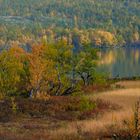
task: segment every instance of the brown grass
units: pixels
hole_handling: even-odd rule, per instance
[[[138,80],[134,80],[136,81],[122,81],[115,83],[115,85],[119,85],[123,87],[128,89],[129,88],[140,88],[140,81]]]
[[[52,120],[52,121],[45,119],[27,119],[3,124],[2,122],[0,125],[0,138],[2,138],[5,140],[42,140],[43,139],[52,140],[96,140],[102,137],[103,136],[102,140],[109,139],[111,140],[110,134],[114,134],[119,130],[123,132],[124,135],[127,129],[126,126],[125,127],[123,123],[125,119],[126,120],[132,119],[133,112],[133,108],[136,101],[139,99],[140,95],[140,88],[139,86],[140,82],[138,81],[137,80],[136,85],[134,81],[122,81],[124,82],[119,82],[120,85],[124,87],[124,89],[118,89],[116,90],[103,92],[96,94],[90,95],[86,95],[91,99],[97,99],[99,98],[112,103],[118,104],[122,106],[121,110],[110,110],[110,111],[103,114],[98,115],[98,117],[94,118],[94,119],[70,121],[60,121]],[[125,139],[124,137],[122,140]]]
[[[60,132],[61,134],[61,135],[68,131],[68,132],[72,133],[73,131],[74,135],[76,133],[75,128],[76,130],[77,126],[79,127],[82,134],[84,134],[86,133],[94,135],[94,136],[109,133],[109,129],[113,131],[112,129],[114,129],[114,131],[121,129],[121,130],[126,129],[123,123],[125,119],[126,120],[131,120],[133,116],[133,112],[134,106],[136,102],[140,97],[140,85],[139,87],[140,81],[136,81],[136,83],[135,85],[135,81],[122,81],[124,82],[119,82],[120,86],[124,87],[126,89],[119,89],[112,91],[108,91],[92,95],[88,95],[90,99],[91,98],[99,98],[108,101],[112,103],[118,104],[122,106],[122,109],[118,111],[112,111],[103,115],[104,116],[99,117],[95,120],[87,120],[75,122],[74,122],[68,125],[70,126],[64,129],[62,128],[57,131],[55,135],[59,135]]]

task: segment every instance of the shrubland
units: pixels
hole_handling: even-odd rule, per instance
[[[58,41],[57,43],[47,44],[47,42],[42,42],[42,44],[35,44],[31,47],[30,51],[27,51],[18,46],[14,46],[0,53],[0,90],[1,112],[0,118],[6,120],[11,117],[16,118],[16,115],[21,114],[26,116],[37,117],[48,117],[58,119],[71,120],[86,118],[87,116],[92,118],[93,116],[98,114],[99,110],[111,109],[109,105],[100,100],[91,100],[84,95],[88,91],[82,89],[87,87],[87,89],[94,84],[98,85],[102,84],[102,87],[105,87],[106,81],[105,77],[99,76],[96,70],[98,58],[97,54],[97,50],[88,45],[84,45],[75,52],[73,46],[68,44],[64,41]],[[12,113],[10,113],[6,117],[7,111]],[[100,81],[105,81],[101,83]]]
[[[26,96],[35,97],[40,94],[45,96],[58,95],[68,95],[80,91],[82,86],[88,86],[94,83],[98,79],[96,75],[97,59],[97,51],[93,48],[87,45],[85,45],[77,50],[77,52],[73,51],[73,46],[68,44],[64,41],[62,42],[58,41],[57,44],[47,44],[45,43],[33,45],[30,52],[28,52],[23,49],[19,47],[13,47],[0,53],[0,89],[1,99],[3,95],[4,96]]]

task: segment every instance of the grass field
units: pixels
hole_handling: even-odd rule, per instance
[[[76,126],[74,121],[66,128],[62,128],[57,131],[55,135],[66,134],[67,132],[70,133],[77,133],[76,128],[80,128],[81,133],[86,134],[91,134],[95,136],[97,135],[98,137],[101,133],[105,134],[108,133],[108,132],[111,127],[115,131],[118,129],[125,129],[124,126],[123,121],[126,120],[131,120],[133,117],[134,112],[134,108],[136,101],[138,101],[140,97],[140,81],[124,81],[122,82],[115,83],[120,86],[124,88],[122,89],[116,89],[111,91],[107,91],[95,94],[96,95],[89,95],[89,98],[97,98],[105,100],[108,102],[114,103],[119,105],[121,108],[121,109],[116,111],[108,112],[99,117],[95,120],[90,120],[80,121],[76,122]]]
[[[94,119],[90,119],[74,121],[59,121],[53,120],[49,121],[48,119],[42,119],[34,118],[21,120],[17,120],[13,122],[3,123],[0,124],[0,140],[47,140],[88,140],[95,140],[100,138],[101,139],[106,140],[104,139],[112,140],[112,138],[108,137],[108,134],[112,133],[112,134],[120,130],[129,129],[124,126],[124,120],[131,120],[133,115],[134,107],[134,106],[136,102],[140,97],[140,81],[125,81],[116,83],[118,86],[118,84],[123,88],[111,90],[112,91],[106,91],[94,94],[86,95],[91,99],[102,99],[106,101],[107,102],[119,105],[120,107],[119,109],[107,112],[104,113],[99,115],[95,118]]]

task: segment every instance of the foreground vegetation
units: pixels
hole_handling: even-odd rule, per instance
[[[48,100],[45,101],[36,99],[16,98],[2,100],[0,103],[0,138],[7,140],[19,140],[17,139],[26,140],[38,140],[45,139],[56,140],[60,139],[67,140],[87,140],[85,139],[94,140],[99,139],[103,140],[107,138],[111,140],[117,139],[122,140],[138,140],[140,132],[139,129],[139,122],[138,105],[137,101],[139,96],[139,89],[140,81],[122,81],[124,82],[117,82],[116,85],[120,84],[120,89],[94,93],[96,92],[80,96],[58,96],[52,97]],[[135,82],[138,84],[135,88]]]
[[[48,44],[47,42],[43,42],[40,44],[36,44],[32,46],[29,52],[17,46],[15,46],[1,52],[0,57],[0,137],[8,140],[25,139],[40,139],[45,138],[52,139],[71,139],[73,134],[73,139],[94,139],[99,136],[105,137],[108,136],[112,138],[116,129],[114,126],[111,133],[108,129],[107,133],[103,131],[98,133],[88,132],[84,132],[82,126],[78,124],[85,121],[94,121],[102,118],[101,116],[107,113],[110,113],[114,111],[118,111],[122,108],[121,104],[105,100],[105,98],[101,99],[101,97],[91,95],[94,93],[114,88],[112,85],[116,80],[107,80],[102,74],[97,72],[96,69],[98,61],[98,51],[88,45],[81,46],[76,52],[73,50],[73,46],[69,45],[64,41],[59,41],[56,43]],[[67,131],[70,131],[62,138],[61,133],[65,133],[64,127],[67,127]],[[72,132],[68,127],[72,127],[71,122],[75,124]],[[60,134],[53,134],[54,130],[59,130]],[[121,86],[116,85],[115,87],[121,88]],[[121,128],[120,133],[124,134]],[[37,135],[31,136],[34,132]],[[6,128],[8,124],[9,129]],[[24,135],[20,134],[24,132]]]
[[[0,117],[0,122],[4,122],[15,121],[20,119],[24,119],[35,118],[45,119],[51,122],[56,121],[72,121],[89,119],[93,119],[107,111],[120,109],[119,108],[119,106],[111,104],[112,103],[101,101],[103,100],[91,100],[84,96],[82,97],[62,97],[54,96],[56,97],[52,97],[46,101],[41,100],[17,98],[6,99],[0,102],[0,112],[1,110]]]
[[[0,91],[1,99],[3,95],[4,96],[20,96],[29,97],[46,96],[57,95],[55,96],[62,95],[68,95],[80,91],[82,86],[87,86],[91,84],[95,81],[99,81],[103,83],[106,81],[103,77],[98,74],[96,74],[97,54],[96,50],[86,45],[80,48],[77,53],[73,51],[73,47],[64,42],[57,42],[57,44],[47,44],[35,45],[32,47],[30,52],[25,52],[22,48],[18,47],[13,47],[6,51],[3,51],[0,55]]]

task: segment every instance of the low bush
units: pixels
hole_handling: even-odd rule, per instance
[[[46,101],[42,100],[32,99],[16,98],[11,100],[11,99],[4,100],[1,102],[0,103],[0,121],[7,121],[13,118],[16,118],[22,116],[30,117],[35,118],[44,118],[62,120],[74,120],[85,119],[94,118],[97,114],[102,113],[105,111],[111,110],[117,108],[115,105],[111,105],[110,103],[106,103],[101,100],[98,100],[94,101],[89,99],[84,96],[79,97],[75,96],[52,96],[54,97],[50,97],[50,99]]]
[[[88,86],[82,88],[82,91],[87,94],[87,93],[91,93],[99,91],[103,91],[107,89],[110,89],[111,87],[109,83],[105,83],[107,84],[95,84]]]
[[[14,117],[14,113],[12,109],[12,105],[11,101],[6,99],[7,100],[0,101],[0,122],[5,122],[9,121]]]

